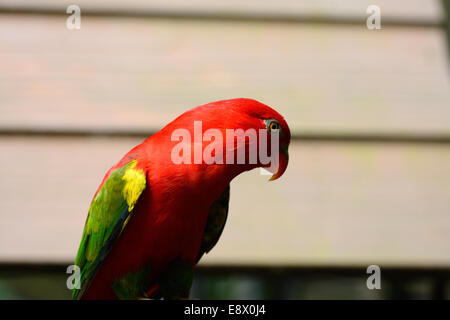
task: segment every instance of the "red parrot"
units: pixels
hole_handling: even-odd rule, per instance
[[[259,167],[266,167],[273,172],[272,180],[279,178],[287,168],[290,131],[286,122],[280,114],[268,106],[254,100],[241,98],[214,102],[196,107],[184,113],[159,131],[131,150],[107,172],[92,201],[75,263],[80,269],[79,286],[73,290],[73,299],[123,299],[152,298],[176,299],[187,298],[192,284],[194,268],[203,255],[211,250],[217,242],[223,230],[228,212],[229,186],[232,179],[241,173]],[[255,151],[261,156],[263,137],[267,142],[267,150],[278,156],[270,163],[254,158],[251,152]],[[237,132],[242,128],[244,135],[231,136],[228,132]],[[260,132],[255,141],[250,134],[253,130]],[[279,140],[274,145],[273,136]],[[245,157],[239,161],[239,153]]]

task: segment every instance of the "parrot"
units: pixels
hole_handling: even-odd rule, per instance
[[[288,124],[280,114],[270,107],[256,100],[245,98],[218,101],[198,106],[185,112],[143,142],[132,149],[106,173],[91,202],[74,265],[79,268],[78,284],[73,289],[71,298],[87,300],[146,299],[162,299],[167,300],[188,299],[194,276],[194,270],[200,259],[216,245],[224,229],[228,214],[231,181],[241,173],[257,168],[266,168],[272,175],[270,180],[276,180],[285,172],[289,159],[288,148],[291,136]],[[278,144],[267,143],[270,150],[278,155],[275,168],[260,160],[250,161],[250,148],[260,148],[255,141],[245,136],[241,147],[238,143],[238,137],[234,136],[230,139],[222,139],[231,130],[256,130],[260,132],[259,140],[264,136],[268,139],[277,134]],[[232,157],[223,162],[224,149],[232,151]],[[242,149],[246,161],[233,161]],[[210,145],[204,145],[204,141],[210,141]],[[204,159],[195,159],[200,154]]]

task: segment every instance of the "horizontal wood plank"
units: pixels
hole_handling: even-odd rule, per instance
[[[64,16],[0,15],[0,127],[6,129],[82,130],[87,129],[118,131],[155,131],[190,107],[216,100],[239,97],[255,98],[274,107],[287,118],[294,134],[326,133],[450,135],[450,93],[445,34],[438,29],[388,28],[378,31],[369,31],[363,26],[333,26],[211,22],[187,20],[177,21],[162,19],[150,20],[89,17],[83,19],[81,31],[70,31],[66,29]]]
[[[306,144],[296,143],[290,147],[290,165],[284,176],[278,181],[270,182],[256,170],[240,176],[231,185],[231,205],[229,219],[219,244],[205,259],[204,264],[315,265],[378,265],[450,266],[450,148],[432,145],[341,144],[337,143]],[[140,140],[133,138],[39,138],[3,137],[0,141],[0,196],[0,261],[37,262],[64,262],[73,260],[80,239],[90,200],[107,169]]]
[[[320,17],[325,19],[346,18],[365,20],[368,15],[366,11],[368,6],[375,4],[380,7],[383,19],[394,21],[436,22],[445,19],[440,0],[379,0],[375,2],[371,0],[347,0],[337,3],[333,0],[249,0],[245,1],[235,0],[193,0],[189,1],[177,0],[166,1],[162,0],[131,0],[127,1],[113,0],[79,0],[75,3],[80,6],[83,12],[138,12],[143,13],[147,12],[160,13],[189,14],[193,13],[211,15],[241,15],[248,16],[263,15],[267,17],[273,16],[296,17]],[[51,10],[64,14],[66,8],[75,2],[68,0],[0,0],[0,9],[17,9]]]

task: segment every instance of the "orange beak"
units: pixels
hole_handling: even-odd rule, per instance
[[[280,150],[278,168],[277,170],[269,180],[270,181],[272,181],[277,179],[283,175],[287,168],[289,159],[288,146],[288,144],[280,146]]]

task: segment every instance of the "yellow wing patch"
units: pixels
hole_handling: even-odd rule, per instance
[[[130,165],[130,166],[126,171],[122,178],[125,182],[125,184],[122,192],[128,206],[128,210],[130,213],[133,209],[140,195],[145,188],[146,184],[146,180],[145,175],[143,171],[139,169],[135,169],[136,163],[137,163],[135,159]]]

